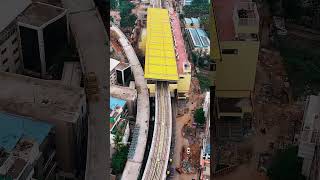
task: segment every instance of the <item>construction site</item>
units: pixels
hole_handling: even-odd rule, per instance
[[[308,30],[291,24],[285,29],[283,24],[280,29],[277,18],[273,18],[264,1],[258,1],[258,3],[250,3],[236,0],[228,2],[216,0],[213,4],[213,11],[216,27],[212,29],[223,30],[227,27],[235,26],[235,31],[228,31],[220,32],[218,40],[221,50],[221,59],[216,55],[212,55],[217,63],[217,69],[215,82],[216,88],[216,122],[215,120],[216,132],[215,143],[213,147],[214,168],[213,173],[214,179],[221,180],[246,179],[265,180],[271,179],[267,175],[271,164],[277,152],[299,144],[299,136],[303,124],[306,94],[315,92],[307,89],[303,89],[304,93],[297,94],[297,88],[305,88],[303,84],[306,80],[298,77],[299,70],[292,71],[288,65],[288,57],[291,58],[294,56],[287,56],[284,51],[288,49],[280,46],[292,47],[316,48],[318,33],[314,30]],[[219,62],[225,61],[231,69],[228,59],[230,54],[234,54],[238,56],[238,61],[243,60],[240,56],[243,49],[240,43],[232,48],[233,52],[229,49],[232,44],[227,45],[226,40],[231,40],[234,44],[242,38],[239,34],[237,38],[228,39],[234,33],[254,33],[252,27],[256,28],[256,40],[251,39],[244,42],[255,56],[248,59],[254,65],[243,68],[247,71],[253,71],[250,75],[253,79],[247,87],[249,94],[247,104],[250,104],[250,108],[243,108],[245,103],[235,99],[246,97],[245,92],[238,89],[238,94],[234,93],[239,86],[231,86],[231,81],[224,77],[222,73],[219,73]],[[242,7],[239,16],[239,22],[227,21],[226,11],[232,12],[232,6],[236,7]],[[234,82],[246,84],[246,80],[242,80],[235,75]],[[254,13],[249,15],[245,15],[245,8]],[[238,68],[247,63],[241,62],[234,67]],[[226,107],[220,99],[229,100]],[[248,121],[245,121],[245,115],[249,115]],[[230,118],[237,115],[243,119],[237,118]],[[252,41],[256,41],[258,44],[254,46]],[[310,80],[310,87],[315,84]],[[316,66],[310,66],[312,71]],[[223,79],[225,84],[218,81]],[[278,31],[271,30],[277,27]],[[244,30],[248,32],[236,32]],[[230,104],[236,105],[230,108]],[[217,31],[211,33],[214,34],[219,32]],[[279,46],[279,38],[281,42]],[[301,82],[297,82],[298,78]]]

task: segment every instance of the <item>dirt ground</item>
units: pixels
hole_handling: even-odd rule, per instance
[[[192,111],[201,106],[203,101],[204,97],[201,93],[200,95],[200,89],[198,81],[194,78],[193,77],[191,87],[189,95],[189,100],[186,105],[187,109],[187,111],[185,111],[184,115],[176,118],[176,139],[174,153],[173,166],[176,167],[180,167],[181,158],[181,154],[183,147],[184,146],[191,147],[191,151],[193,151],[192,156],[193,154],[193,159],[196,159],[194,163],[198,163],[199,165],[200,151],[200,142],[191,144],[184,136],[183,138],[183,127],[186,125],[191,125],[192,123]],[[180,174],[176,172],[175,173],[173,180],[186,180],[197,179],[198,174]]]

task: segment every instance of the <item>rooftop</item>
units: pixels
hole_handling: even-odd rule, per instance
[[[0,3],[0,32],[2,32],[17,16],[22,12],[31,4],[31,0],[1,0]]]
[[[214,3],[214,11],[215,11],[217,27],[219,36],[219,40],[225,41],[229,41],[234,40],[235,36],[235,30],[233,18],[233,14],[235,5],[241,1],[239,0],[215,0]]]
[[[39,144],[43,143],[42,142],[48,134],[50,130],[53,127],[50,124],[38,121],[36,121],[30,118],[19,116],[12,115],[4,113],[0,113],[0,148],[2,147],[8,152],[12,150],[16,145],[20,139],[24,137],[28,138],[33,139]]]
[[[81,67],[79,62],[65,62],[64,64],[62,77],[62,81],[65,85],[79,87],[81,82]]]
[[[85,94],[83,88],[66,86],[60,82],[54,82],[47,80],[38,79],[16,74],[0,72],[0,84],[4,84],[7,86],[0,86],[0,111],[16,114],[36,119],[58,121],[75,122],[77,121],[81,103],[85,98]]]
[[[184,18],[184,20],[187,25],[191,25],[191,23],[195,24],[200,25],[200,22],[198,18]]]
[[[41,26],[66,12],[66,9],[65,9],[51,5],[45,4],[46,3],[35,2],[37,3],[32,3],[18,18],[18,20],[19,22],[38,27],[42,27]]]
[[[121,99],[128,101],[133,101],[137,99],[137,91],[134,89],[128,87],[113,85],[111,85],[110,88],[110,95],[113,97]]]
[[[236,20],[237,25],[241,25],[248,26],[252,25],[257,26],[259,21],[259,17],[257,9],[255,3],[250,0],[216,0],[214,3],[214,9],[216,17],[217,25],[218,29],[219,39],[223,41],[231,41],[235,39],[236,37],[235,22]],[[235,15],[233,14],[236,13]]]
[[[188,56],[186,52],[186,48],[184,42],[184,40],[182,34],[180,25],[180,21],[176,13],[175,12],[171,12],[171,23],[173,31],[175,42],[175,49],[177,57],[177,64],[178,72],[179,74],[184,73],[184,68],[186,65],[190,67],[190,65],[188,61]]]
[[[207,35],[205,31],[199,28],[187,28],[187,31],[190,33],[194,46],[202,48],[206,48],[210,47],[210,40]]]
[[[115,70],[115,67],[121,62],[112,58],[110,58],[110,73],[114,68]]]
[[[128,63],[121,63],[117,65],[115,69],[121,71],[122,71],[130,67],[130,64]]]
[[[121,107],[121,108],[125,106],[126,102],[125,100],[117,98],[115,98],[111,96],[110,99],[110,109],[113,110],[117,108],[117,107]]]
[[[145,65],[145,78],[148,79],[162,80],[173,81],[177,81],[178,77],[175,54],[174,47],[173,38],[170,23],[169,14],[168,10],[164,9],[156,8],[148,8],[147,13],[147,35],[146,42]]]

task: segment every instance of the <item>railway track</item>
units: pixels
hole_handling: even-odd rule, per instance
[[[141,180],[161,180],[165,179],[168,162],[169,155],[170,151],[171,139],[171,133],[172,129],[171,125],[172,121],[171,100],[170,93],[168,87],[169,87],[167,82],[158,82],[156,86],[156,95],[155,99],[156,103],[156,112],[155,127],[153,135],[152,143],[150,151],[149,156],[143,176]]]

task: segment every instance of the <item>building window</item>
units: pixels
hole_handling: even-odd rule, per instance
[[[15,64],[17,64],[20,58],[21,57],[17,57],[14,61]]]
[[[8,61],[8,58],[4,59],[5,60],[1,63],[4,64]]]
[[[238,50],[236,49],[222,49],[222,54],[238,54]]]
[[[15,50],[14,48],[13,54],[16,54],[18,50],[18,48],[16,48]]]
[[[8,58],[7,58],[3,60],[2,63],[3,64],[7,63],[8,62]]]
[[[4,54],[5,53],[7,49],[6,48],[2,50],[1,53],[2,54]]]
[[[14,45],[17,41],[17,37],[15,37],[12,41],[12,45]]]
[[[210,71],[216,71],[216,64],[215,63],[211,63],[210,66]]]

